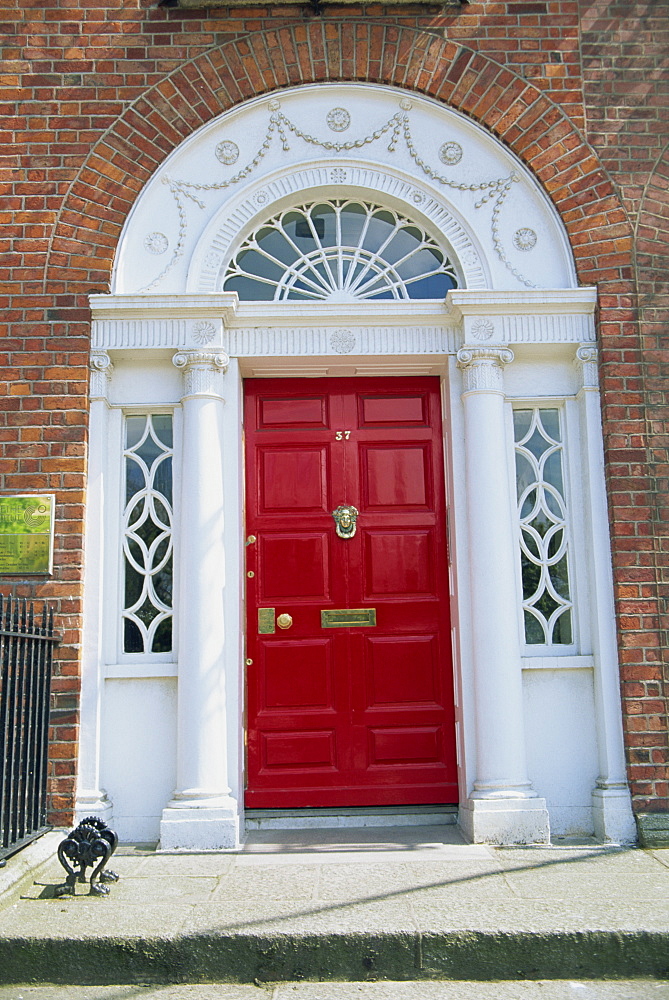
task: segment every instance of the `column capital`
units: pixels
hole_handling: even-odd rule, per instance
[[[497,347],[474,348],[465,346],[457,352],[457,365],[463,372],[463,393],[475,391],[483,391],[503,393],[503,371],[505,365],[511,363],[514,359],[513,351],[509,348]]]
[[[173,364],[184,373],[184,396],[210,396],[221,397],[220,375],[226,372],[230,358],[223,350],[207,350],[183,349],[173,356]]]
[[[90,399],[107,399],[110,382],[114,367],[107,352],[100,349],[92,349],[89,357],[90,379]]]
[[[581,371],[582,385],[583,389],[597,389],[599,385],[598,354],[597,347],[593,344],[581,344],[577,349],[574,361],[574,365]]]

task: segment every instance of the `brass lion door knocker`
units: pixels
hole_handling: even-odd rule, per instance
[[[357,518],[359,513],[357,509],[351,505],[339,505],[332,513],[336,528],[336,532],[339,537],[343,539],[350,539],[355,535]]]

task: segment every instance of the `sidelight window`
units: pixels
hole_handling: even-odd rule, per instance
[[[568,519],[564,474],[564,454],[559,410],[555,408],[539,408],[514,410],[514,425],[517,497],[520,529],[520,549],[525,643],[532,645],[569,645],[573,643],[573,607],[569,574]]]
[[[173,625],[172,611],[173,565],[172,507],[173,441],[172,415],[168,414],[126,416],[124,461],[125,471],[125,505],[123,519],[123,652],[128,653],[163,653],[172,651]]]
[[[445,252],[423,228],[397,212],[374,204],[355,201],[334,200],[308,204],[282,211],[257,229],[239,248],[228,267],[222,288],[227,291],[237,291],[242,300],[270,301],[301,300],[344,302],[362,300],[394,300],[444,298],[449,289],[458,286],[455,271]]]

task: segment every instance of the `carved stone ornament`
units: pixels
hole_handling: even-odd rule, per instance
[[[533,276],[521,274],[519,263],[533,260],[533,253],[522,253],[535,238],[543,251],[541,274],[545,287],[561,287],[563,246],[555,244],[554,222],[534,207],[526,225],[521,202],[526,185],[534,183],[524,169],[511,170],[507,155],[493,139],[474,132],[466,122],[414,93],[410,99],[391,89],[374,85],[374,110],[365,103],[366,85],[338,84],[332,90],[314,88],[313,94],[288,87],[280,100],[274,96],[233,109],[211,137],[187,139],[144,189],[119,247],[120,266],[115,277],[115,292],[149,291],[158,288],[170,293],[190,289],[199,292],[220,291],[221,276],[203,263],[201,238],[211,224],[212,244],[228,260],[249,220],[249,214],[276,202],[288,207],[288,199],[326,183],[339,183],[332,169],[347,169],[346,184],[374,191],[384,204],[386,194],[423,210],[456,249],[466,273],[460,277],[464,288],[487,288],[482,261],[470,264],[462,257],[470,241],[463,226],[448,215],[452,195],[456,196],[468,221],[467,232],[487,230],[493,244],[481,243],[492,255],[491,265],[503,267],[527,288],[537,287]],[[149,251],[143,243],[159,220],[169,244],[148,270],[139,265],[159,249],[160,240]],[[229,165],[201,176],[202,155],[211,163],[217,153]],[[476,175],[461,169],[464,161],[477,163]],[[332,163],[332,154],[347,153],[347,162]],[[427,197],[421,203],[415,187],[424,183]],[[292,153],[284,164],[283,151]]]
[[[107,351],[93,349],[91,352],[89,363],[91,375],[90,376],[90,399],[100,398],[107,399],[109,387],[113,370],[113,365]]]
[[[236,143],[229,140],[225,140],[218,143],[215,150],[215,154],[218,160],[225,165],[230,165],[235,163],[239,157],[239,149]]]
[[[160,255],[166,252],[169,246],[169,242],[166,236],[162,233],[156,231],[149,234],[145,237],[144,244],[147,251],[155,255]]]
[[[343,539],[350,539],[356,534],[358,511],[353,505],[340,505],[331,513],[335,522],[336,534]]]
[[[171,258],[161,272],[139,291],[147,291],[160,284],[183,256],[187,240],[190,214],[196,209],[206,210],[208,196],[235,186],[256,171],[274,144],[279,143],[285,152],[297,141],[327,152],[358,152],[382,139],[388,141],[387,150],[391,153],[403,145],[419,170],[440,186],[467,193],[476,198],[474,209],[492,203],[491,228],[494,250],[501,261],[519,281],[529,287],[536,287],[518,271],[506,256],[500,226],[500,213],[514,183],[520,179],[515,172],[470,183],[465,179],[455,177],[449,178],[430,167],[416,146],[411,131],[410,115],[414,113],[415,101],[410,109],[403,107],[377,128],[363,136],[337,140],[307,133],[281,110],[278,101],[271,101],[269,119],[263,141],[251,158],[231,176],[203,183],[180,177],[162,176],[161,183],[168,186],[179,221],[179,232],[173,247]],[[267,189],[257,190],[249,199],[248,207],[251,211],[267,205],[278,196],[275,188],[283,188],[284,192],[294,194],[312,183],[312,172],[302,171],[273,183],[271,194]],[[381,188],[388,180],[362,163],[360,167],[335,167],[329,171],[330,183],[356,183],[356,175],[360,176],[364,186]],[[443,163],[454,166],[463,158],[463,147],[452,139],[440,146],[439,155]],[[438,226],[445,226],[444,208],[436,200],[427,198],[420,205],[432,217],[438,216]],[[333,130],[342,130],[346,108],[331,108]],[[217,276],[210,270],[204,278],[199,291],[218,290]],[[468,287],[483,287],[483,275],[467,274]],[[230,223],[229,219],[218,235],[228,245]],[[457,245],[463,254],[469,239],[463,233],[464,240]],[[481,271],[479,259],[467,269]],[[411,199],[411,188],[405,195]],[[414,195],[414,204],[420,203]]]
[[[462,159],[463,151],[461,146],[458,142],[450,141],[442,144],[439,150],[439,157],[442,162],[447,165],[455,165]]]
[[[582,376],[583,388],[588,388],[597,389],[599,385],[598,354],[597,348],[593,345],[587,344],[579,346],[576,353],[575,362],[576,367],[581,369]]]
[[[503,393],[504,389],[503,380],[503,370],[505,365],[511,363],[514,358],[513,352],[507,348],[470,348],[466,347],[459,350],[457,354],[457,363],[463,374],[463,393],[475,391],[486,391]]]
[[[214,251],[209,251],[211,252],[207,253],[204,259],[204,265],[207,269],[214,270],[219,267],[221,262],[222,258],[220,254]]]
[[[173,356],[173,364],[184,373],[184,396],[197,395],[221,395],[220,376],[226,372],[230,357],[225,352],[218,350],[183,350]]]
[[[480,341],[491,339],[494,333],[494,325],[489,319],[479,318],[472,323],[470,331],[471,336]]]
[[[327,115],[326,120],[329,128],[333,131],[339,132],[344,131],[350,126],[351,120],[350,114],[345,108],[337,107],[330,110]]]
[[[332,347],[337,353],[342,354],[350,353],[355,348],[356,342],[356,338],[352,331],[345,329],[340,329],[333,332],[330,338],[330,343]]]
[[[203,345],[211,342],[214,338],[216,332],[215,327],[211,322],[204,321],[200,321],[193,325],[192,336],[194,341]]]
[[[532,228],[524,227],[519,229],[514,233],[513,240],[514,245],[519,251],[527,252],[533,249],[537,242],[537,234]]]

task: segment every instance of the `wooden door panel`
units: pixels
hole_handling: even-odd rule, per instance
[[[325,531],[298,534],[297,532],[283,533],[267,531],[257,542],[257,590],[260,604],[265,605],[277,601],[300,603],[317,599],[323,602],[329,601],[331,592],[330,575],[330,557],[331,537]]]
[[[326,513],[328,506],[328,450],[326,445],[292,449],[286,446],[266,447],[259,451],[259,481],[258,485],[260,512],[267,514],[277,514],[282,515],[315,512]]]
[[[335,712],[331,649],[332,639],[282,639],[274,642],[266,641],[262,644],[259,668],[260,675],[258,715],[264,715],[264,725],[270,724],[270,714],[275,712],[284,726],[286,713],[303,715],[307,711],[311,722],[315,711]]]
[[[370,509],[384,508],[396,511],[401,508],[427,509],[431,494],[432,481],[429,450],[426,445],[417,444],[409,447],[401,447],[392,444],[383,446],[368,446],[361,449],[364,506]]]
[[[256,540],[247,546],[248,593],[248,746],[246,803],[249,807],[334,806],[457,801],[441,441],[441,410],[436,379],[318,379],[248,381],[245,411],[247,452],[247,534]],[[321,611],[374,609],[377,625],[323,627]],[[359,510],[356,535],[345,540],[336,534],[332,511],[343,502]],[[257,607],[292,615],[290,630],[258,635]]]
[[[367,636],[364,660],[365,682],[365,709],[403,709],[408,706],[414,715],[417,708],[442,711],[443,701],[438,636],[421,634],[412,636]]]
[[[325,428],[329,426],[329,396],[325,394],[304,397],[294,396],[289,399],[278,398],[272,395],[266,396],[261,393],[257,396],[258,428],[262,430],[277,428],[285,429],[296,428]]]
[[[322,730],[314,732],[299,732],[289,731],[263,733],[261,743],[262,771],[271,771],[276,781],[276,771],[293,771],[336,770],[336,743],[334,730]]]
[[[370,728],[370,768],[392,765],[396,768],[406,768],[418,764],[435,764],[442,766],[442,750],[441,727],[432,725],[420,727]]]
[[[394,531],[370,530],[364,532],[364,574],[365,586],[364,597],[366,601],[393,596],[405,598],[409,596],[436,596],[436,583],[433,558],[435,535],[434,530],[411,530],[399,528]]]
[[[422,393],[406,395],[400,394],[385,395],[381,393],[373,396],[360,395],[359,400],[359,427],[377,427],[382,426],[403,427],[428,426],[427,403],[428,397],[426,393]]]

